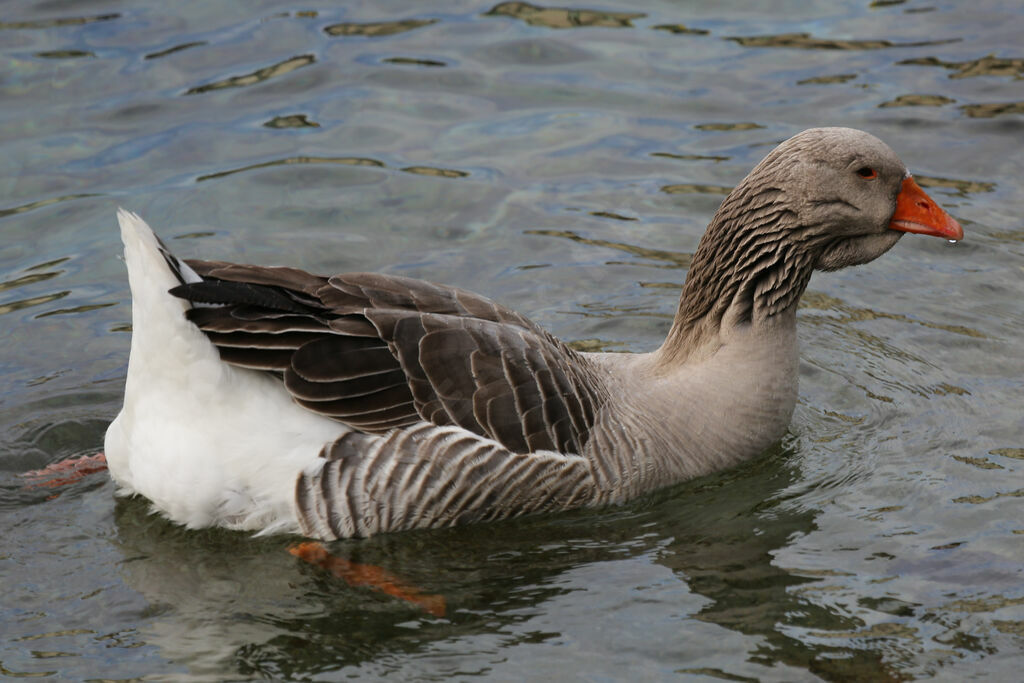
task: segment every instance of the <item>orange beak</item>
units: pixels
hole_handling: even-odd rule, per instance
[[[917,184],[909,175],[902,183],[901,190],[897,197],[897,204],[889,226],[893,230],[937,236],[952,240],[961,240],[965,234],[960,224],[936,204]]]

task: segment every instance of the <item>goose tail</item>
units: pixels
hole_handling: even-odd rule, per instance
[[[109,470],[122,495],[141,493],[170,519],[193,528],[216,526],[270,532],[299,530],[294,510],[295,482],[302,472],[317,469],[320,449],[349,428],[306,410],[294,402],[277,377],[223,363],[216,347],[185,314],[192,305],[168,291],[183,285],[204,281],[184,261],[174,256],[138,215],[121,209],[118,215],[132,299],[132,339],[125,384],[123,409],[107,429],[105,447]]]
[[[128,272],[132,301],[132,347],[129,365],[129,382],[133,378],[132,366],[140,361],[147,366],[147,372],[151,372],[157,358],[164,359],[158,364],[167,368],[184,365],[198,357],[217,358],[214,347],[197,328],[188,321],[184,313],[190,307],[189,303],[170,294],[169,290],[182,284],[201,282],[202,278],[182,260],[174,256],[143,219],[134,213],[119,208],[117,215],[124,248],[124,257]]]
[[[117,214],[133,298],[144,296],[151,290],[163,297],[169,289],[179,285],[203,281],[201,277],[182,260],[173,255],[142,218],[132,212],[119,208]]]

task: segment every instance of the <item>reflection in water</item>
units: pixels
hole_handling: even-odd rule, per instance
[[[206,45],[206,41],[194,41],[173,46],[167,49],[145,55],[145,59],[155,59],[167,56],[174,53],[194,47]]]
[[[6,314],[34,306],[45,304],[62,299],[71,294],[71,290],[66,290],[54,293],[38,296],[16,301],[0,304],[0,315]]]
[[[434,616],[445,617],[446,607],[444,596],[433,594],[424,594],[418,587],[405,584],[401,579],[380,566],[355,563],[331,554],[322,543],[308,541],[293,545],[288,548],[289,553],[308,563],[326,570],[336,577],[343,580],[351,586],[357,588],[363,587],[370,588],[415,605]]]
[[[799,305],[800,309],[812,309],[838,312],[843,314],[842,318],[829,318],[830,322],[842,324],[867,320],[887,319],[921,326],[979,339],[989,338],[983,332],[964,326],[943,324],[909,318],[905,315],[888,313],[865,308],[854,307],[835,297],[819,292],[808,290],[802,298]]]
[[[563,230],[527,230],[524,234],[557,237],[567,239],[577,243],[620,250],[634,255],[662,262],[673,268],[677,267],[688,268],[692,259],[692,254],[647,248],[625,243],[584,237],[573,231]]]
[[[659,189],[666,194],[702,194],[726,196],[732,191],[732,187],[701,184],[694,184],[685,183],[679,184],[666,185]]]
[[[1019,102],[995,103],[965,105],[960,108],[970,117],[975,118],[990,118],[1001,115],[1010,114],[1024,114],[1024,101]]]
[[[726,38],[746,47],[760,47],[835,50],[871,50],[895,47],[916,47],[946,44],[960,40],[955,39],[897,43],[887,40],[848,40],[815,38],[810,33],[790,33],[784,34],[753,36],[735,36]]]
[[[896,397],[876,392],[882,387],[898,390],[899,395],[906,397],[914,395],[927,399],[952,395],[963,396],[972,395],[968,389],[945,382],[929,383],[898,379],[896,375],[876,375],[870,368],[874,363],[874,359],[885,359],[891,362],[898,361],[915,367],[926,367],[930,364],[926,360],[912,354],[888,338],[884,338],[871,333],[864,326],[853,324],[863,321],[884,319],[926,327],[978,339],[986,339],[986,335],[971,328],[919,320],[902,315],[855,307],[839,299],[820,292],[807,290],[800,303],[800,310],[814,309],[828,311],[834,315],[820,316],[804,315],[802,319],[804,324],[811,326],[825,325],[837,333],[855,340],[854,346],[861,350],[860,355],[868,361],[864,364],[866,374],[878,381],[866,386],[849,377],[844,378],[848,384],[860,390],[867,398],[889,404],[897,403]]]
[[[493,664],[508,658],[504,651],[539,635],[530,618],[556,597],[583,590],[599,610],[603,593],[616,596],[618,578],[589,571],[586,587],[571,578],[577,569],[621,562],[668,567],[687,589],[708,599],[693,617],[755,639],[749,643],[748,659],[769,668],[783,663],[832,680],[884,680],[896,677],[870,639],[856,647],[833,642],[856,632],[884,640],[899,635],[815,602],[812,588],[823,579],[814,572],[776,567],[772,557],[793,539],[814,531],[815,511],[785,505],[779,494],[799,476],[786,463],[793,455],[780,447],[744,467],[655,494],[630,505],[446,530],[393,534],[330,544],[330,551],[348,566],[377,565],[420,592],[444,595],[447,618],[438,618],[409,602],[345,583],[326,570],[299,562],[290,556],[288,538],[257,539],[238,533],[210,530],[191,533],[148,514],[144,500],[119,500],[116,510],[117,540],[125,582],[147,599],[150,614],[140,627],[140,637],[170,661],[187,661],[194,675],[231,668],[241,675],[296,678],[356,667],[379,673],[397,670],[411,659],[394,655],[438,653],[438,646],[468,644],[485,635],[500,636],[497,650],[488,653]],[[667,654],[685,656],[688,642],[664,643]],[[649,625],[619,620],[617,629],[643,629]],[[792,634],[812,628],[820,637],[801,639]],[[547,628],[544,640],[564,636]]]
[[[64,59],[87,58],[95,57],[95,53],[90,51],[74,50],[54,50],[34,53],[36,57],[51,59]]]
[[[653,152],[649,156],[692,161],[704,161],[704,160],[717,162],[729,160],[732,157],[717,155],[682,154],[666,153],[668,152]]]
[[[685,578],[693,591],[712,599],[695,617],[747,635],[763,636],[763,640],[748,658],[769,667],[782,663],[808,671],[827,680],[898,680],[897,672],[883,660],[883,651],[871,647],[851,647],[802,637],[806,628],[829,634],[854,630],[865,626],[860,619],[815,601],[815,589],[825,577],[818,571],[779,568],[772,557],[792,540],[815,529],[813,510],[791,509],[779,502],[779,493],[796,480],[797,473],[784,466],[785,457],[792,455],[781,448],[746,467],[751,472],[735,477],[717,477],[698,487],[697,505],[712,505],[711,501],[723,497],[747,501],[749,507],[734,516],[695,518],[686,530],[673,529],[673,542],[658,560]]]
[[[711,123],[699,124],[694,126],[697,130],[714,131],[735,131],[752,130],[764,128],[764,126],[753,122],[741,122],[737,123],[731,122],[715,122]]]
[[[310,121],[306,114],[292,114],[294,115],[277,116],[263,124],[265,127],[274,128],[292,128],[315,127],[320,127],[320,124],[314,121]]]
[[[993,626],[1001,632],[1019,637],[1024,638],[1024,620],[1016,621],[993,620]]]
[[[699,29],[688,27],[682,24],[663,24],[651,27],[655,30],[662,30],[677,34],[707,35],[710,31],[703,29]]]
[[[297,69],[315,63],[315,58],[312,54],[293,57],[268,67],[263,68],[249,74],[232,77],[204,85],[191,88],[186,91],[186,95],[198,94],[221,89],[250,86],[291,72]]]
[[[915,175],[914,178],[920,186],[930,188],[946,188],[954,190],[957,196],[965,197],[969,194],[978,193],[993,192],[998,184],[991,182],[986,182],[962,180],[918,175]]]
[[[214,231],[193,231],[175,235],[170,239],[181,240],[189,240],[209,237],[217,235],[218,233]]]
[[[98,15],[88,17],[76,17],[54,18],[25,21],[4,22],[0,21],[0,30],[9,29],[20,29],[31,30],[52,28],[56,27],[80,25],[103,21],[118,19],[122,15],[115,13],[110,14]]]
[[[381,168],[387,168],[386,164],[378,160],[364,157],[330,157],[296,156],[253,164],[238,168],[200,176],[195,180],[199,182],[229,176],[235,174],[253,170],[278,166],[318,164],[333,164],[347,166],[357,166]],[[447,178],[460,178],[470,176],[468,172],[458,170],[425,166],[410,166],[399,169],[404,172],[413,174]]]
[[[199,182],[219,178],[256,169],[297,164],[336,164],[350,166],[362,166],[385,167],[384,163],[374,159],[359,157],[326,157],[296,156],[259,163],[233,169],[200,176],[195,179]]]
[[[625,350],[626,343],[616,341],[612,341],[594,338],[588,339],[580,339],[567,342],[567,346],[581,352],[608,352],[620,350]]]
[[[830,84],[843,83],[857,78],[858,74],[835,74],[837,75],[819,76],[797,81],[796,85],[821,84]]]
[[[88,304],[65,308],[57,309],[41,313],[35,316],[35,318],[42,318],[56,315],[73,314],[77,314],[110,307],[119,305],[119,302],[108,302],[96,304]]]
[[[632,20],[645,17],[643,13],[610,12],[593,10],[535,6],[525,2],[506,2],[496,5],[483,16],[507,16],[519,19],[531,25],[557,29],[584,27],[602,27],[609,28],[632,27]]]
[[[984,470],[993,469],[1005,469],[1004,467],[986,458],[956,455],[952,455],[953,459],[976,468]]]
[[[991,612],[1004,607],[1018,605],[1024,605],[1024,597],[1014,598],[1007,598],[999,596],[991,596],[984,598],[957,600],[946,605],[947,609],[968,613]]]
[[[35,283],[51,279],[62,274],[64,270],[59,271],[41,272],[35,272],[10,280],[0,282],[0,292]]]
[[[1020,498],[1024,497],[1024,488],[1003,492],[998,492],[992,495],[987,496],[975,495],[971,495],[960,497],[953,499],[953,503],[983,504],[1001,498]]]
[[[673,315],[655,310],[651,310],[652,306],[648,305],[628,306],[609,304],[598,302],[586,302],[577,304],[578,310],[566,311],[567,314],[573,314],[588,318],[616,318],[625,316],[634,318],[639,317],[647,317],[671,320]]]
[[[384,58],[381,62],[396,64],[405,64],[432,67],[444,67],[448,65],[443,62],[435,60],[401,57]]]
[[[34,272],[44,270],[64,263],[70,260],[72,258],[68,256],[64,257],[61,257],[35,265],[24,269],[25,272]]]
[[[590,215],[597,217],[607,218],[622,221],[637,221],[639,218],[617,214],[609,211],[591,211]]]
[[[61,202],[84,198],[96,197],[101,195],[97,193],[80,193],[48,198],[7,209],[0,209],[0,218],[22,213]]]
[[[910,106],[942,106],[946,104],[954,103],[956,100],[940,95],[918,94],[908,94],[899,96],[893,100],[888,101],[878,104],[879,108]]]
[[[363,23],[340,23],[327,26],[323,30],[330,36],[348,36],[357,35],[369,37],[387,36],[405,32],[436,23],[438,19],[420,20],[411,19],[399,21]]]
[[[457,178],[468,177],[470,173],[457,170],[423,166],[411,166],[400,169],[404,172],[421,175],[449,178]]]
[[[911,65],[938,66],[956,71],[948,77],[953,79],[980,76],[1007,76],[1019,78],[1024,78],[1024,59],[1018,58],[998,58],[991,54],[981,58],[961,62],[945,61],[935,57],[929,57],[910,59],[896,62],[900,65]]]

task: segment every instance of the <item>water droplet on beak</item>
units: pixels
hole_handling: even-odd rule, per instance
[[[958,241],[959,240],[951,239],[947,241],[950,244],[956,244]]]

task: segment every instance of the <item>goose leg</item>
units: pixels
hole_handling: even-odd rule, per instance
[[[442,595],[426,594],[416,587],[407,584],[380,566],[356,563],[332,554],[319,542],[303,542],[290,547],[289,552],[297,558],[326,570],[354,587],[366,587],[412,603],[434,616],[443,617],[446,609],[445,600]]]
[[[41,469],[24,472],[19,475],[28,481],[24,487],[29,489],[40,488],[55,488],[67,485],[79,480],[90,474],[107,470],[106,458],[102,451],[94,455],[69,458],[49,465]]]

